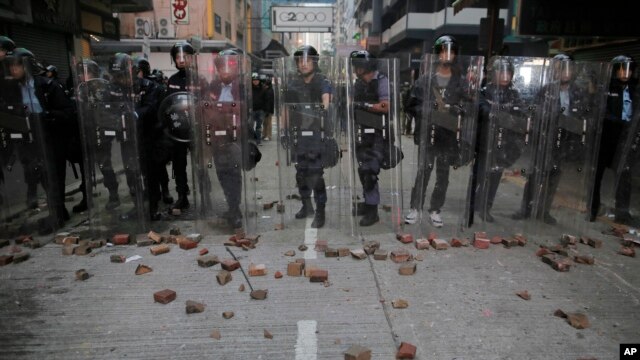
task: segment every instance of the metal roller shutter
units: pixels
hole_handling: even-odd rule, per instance
[[[608,62],[616,56],[621,54],[632,56],[637,62],[640,58],[640,41],[634,41],[630,42],[617,44],[610,44],[598,47],[576,50],[573,54],[575,60],[590,61],[599,61]]]
[[[70,64],[69,57],[69,50],[67,46],[66,35],[62,33],[30,27],[16,25],[11,27],[11,37],[18,47],[23,47],[33,52],[38,59],[45,64],[52,64],[57,66],[59,79],[64,84],[69,74],[69,68]]]

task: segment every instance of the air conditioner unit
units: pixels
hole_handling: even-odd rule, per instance
[[[173,24],[171,23],[171,19],[169,18],[160,18],[158,22],[159,23],[159,27],[157,37],[160,38],[175,38],[175,28]]]
[[[146,36],[150,38],[154,37],[153,24],[150,18],[144,17],[135,17],[135,38],[143,38]]]

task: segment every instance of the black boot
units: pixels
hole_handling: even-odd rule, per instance
[[[118,196],[117,190],[113,191],[110,191],[109,199],[105,207],[106,210],[112,210],[116,208],[120,205],[119,194]]]
[[[73,206],[72,211],[74,213],[80,213],[86,211],[88,207],[87,208],[87,203],[86,198],[83,197],[82,199],[77,205]]]
[[[172,209],[179,209],[183,210],[184,209],[188,209],[190,205],[189,202],[188,198],[186,194],[179,194],[178,199],[174,204],[173,203]]]
[[[317,204],[313,221],[311,225],[311,228],[321,228],[324,226],[325,222],[325,204]]]
[[[313,206],[310,198],[303,198],[302,201],[302,207],[299,212],[296,213],[295,216],[296,219],[300,219],[308,217],[310,217],[315,214],[314,213]]]
[[[170,195],[170,192],[168,188],[168,184],[163,184],[161,187],[161,195],[163,203],[167,204],[171,204],[174,202],[174,198]]]
[[[364,227],[366,226],[370,226],[378,222],[379,221],[378,210],[378,206],[376,205],[371,205],[365,204],[365,212],[364,216],[360,219],[359,225]]]
[[[30,209],[34,209],[38,208],[37,191],[37,183],[29,183],[27,187],[27,208]]]

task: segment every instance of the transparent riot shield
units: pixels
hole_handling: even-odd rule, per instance
[[[292,57],[279,59],[275,71],[275,76],[278,80],[276,103],[279,136],[277,150],[280,196],[277,210],[280,214],[281,222],[286,228],[300,231],[300,237],[304,238],[306,229],[317,229],[317,236],[325,239],[330,232],[344,230],[344,224],[351,222],[345,209],[347,202],[341,191],[344,187],[343,180],[340,173],[340,134],[337,113],[334,73],[334,64],[331,58],[322,59],[315,56],[307,57]]]
[[[113,56],[102,56],[89,59],[76,59],[74,69],[76,89],[76,98],[80,120],[84,157],[84,167],[86,183],[89,229],[93,236],[103,236],[119,232],[143,232],[147,230],[148,210],[144,201],[144,191],[138,133],[139,124],[135,108],[135,97],[131,67],[131,60],[126,54],[117,54]]]
[[[359,236],[399,232],[402,228],[402,197],[400,191],[402,180],[401,162],[404,156],[400,142],[397,72],[396,59],[377,59],[368,57],[360,58],[349,58],[345,60],[347,114],[350,162],[351,166],[349,180],[351,195],[354,235]]]
[[[614,161],[616,169],[614,197],[615,199],[615,209],[614,218],[615,222],[630,226],[637,229],[640,227],[640,120],[640,94],[636,94],[632,100],[633,106],[633,110],[631,122],[626,124],[626,128],[621,139],[621,143],[618,149],[618,154]],[[637,230],[633,234],[637,240],[640,235]]]
[[[192,145],[192,158],[196,208],[196,224],[200,232],[213,232],[228,233],[242,229],[246,232],[255,232],[257,223],[256,200],[256,184],[255,167],[260,156],[249,120],[247,92],[248,88],[247,59],[242,55],[229,55],[199,54],[188,70],[188,85],[195,93],[194,141]]]
[[[526,183],[519,215],[537,220],[537,224],[532,228],[536,234],[555,241],[563,233],[575,235],[587,235],[594,224],[589,222],[589,213],[593,182],[597,161],[601,125],[606,102],[606,93],[610,72],[608,64],[592,62],[584,62],[564,60],[551,60],[549,67],[550,81],[542,90],[545,100],[549,104],[544,109],[539,147],[540,152],[533,176],[534,180]]]
[[[473,221],[476,228],[507,236],[514,233],[523,233],[528,229],[527,216],[522,214],[522,200],[531,197],[523,192],[528,181],[535,185],[534,175],[540,131],[546,102],[542,90],[549,80],[548,71],[548,59],[540,58],[510,57],[493,57],[487,67],[487,86],[483,88],[480,102],[479,131],[479,154],[474,203],[475,214]]]
[[[25,100],[22,89],[29,88],[28,84],[31,80],[34,87],[42,86],[45,81],[37,79],[36,71],[25,58],[15,58],[7,56],[1,66],[4,71],[4,79],[0,80],[0,152],[0,233],[7,237],[23,234],[48,234],[62,226],[64,222],[64,183],[59,178],[55,164],[56,150],[52,136],[54,134],[53,121],[45,116],[45,110],[42,105],[43,98],[30,97]]]
[[[404,179],[410,190],[408,209],[405,213],[406,231],[412,232],[416,238],[425,238],[430,233],[435,233],[444,238],[459,237],[461,232],[468,227],[470,213],[474,151],[475,147],[478,100],[483,58],[477,57],[459,56],[451,60],[441,61],[438,55],[426,54],[422,60],[420,76],[414,84],[407,104],[408,112],[416,118],[413,159],[416,163],[406,172],[412,174]]]

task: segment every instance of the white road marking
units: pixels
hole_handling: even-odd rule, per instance
[[[301,320],[297,322],[298,333],[297,342],[295,348],[296,355],[295,360],[317,360],[317,353],[318,349],[316,331],[317,325],[317,321],[313,320]]]
[[[305,230],[305,238],[304,243],[308,248],[304,253],[304,259],[316,259],[317,255],[315,249],[315,245],[318,238],[317,236],[318,232],[316,228],[311,228],[311,224],[314,218],[307,218]]]

